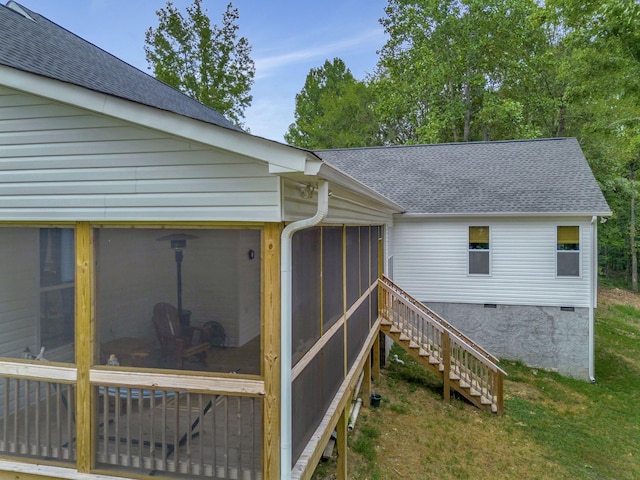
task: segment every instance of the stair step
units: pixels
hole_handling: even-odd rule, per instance
[[[429,357],[430,355],[430,353],[426,350],[422,348],[420,348],[419,351],[419,356],[424,357]]]
[[[408,336],[404,333],[400,333],[399,339],[402,341],[410,341],[410,337]]]
[[[414,341],[415,340],[410,340],[409,347],[412,349],[418,349],[420,348],[419,344]]]
[[[389,326],[393,325],[393,322],[391,320],[385,319],[383,318],[381,321],[381,325],[384,326]]]
[[[393,325],[389,328],[390,333],[400,333],[401,331],[397,326]]]

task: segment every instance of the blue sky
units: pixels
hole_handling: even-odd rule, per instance
[[[309,69],[321,66],[326,59],[342,58],[357,79],[361,79],[374,71],[377,59],[376,51],[384,45],[385,35],[378,21],[384,14],[385,0],[232,0],[240,13],[240,35],[247,37],[252,47],[252,57],[256,65],[256,79],[252,89],[253,104],[246,112],[245,123],[253,134],[281,142],[289,125],[294,120],[295,96],[302,88]],[[143,49],[145,32],[148,27],[157,25],[156,11],[166,5],[166,0],[17,0],[23,5],[138,68],[148,72]],[[228,0],[202,0],[213,23],[219,23]],[[174,4],[182,11],[193,0],[173,0]]]

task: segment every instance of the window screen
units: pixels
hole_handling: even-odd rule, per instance
[[[579,226],[557,226],[557,276],[569,276],[576,277],[580,275],[580,231]]]
[[[469,226],[469,274],[482,275],[488,275],[490,272],[490,230],[488,226]]]

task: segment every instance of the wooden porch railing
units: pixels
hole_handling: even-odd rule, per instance
[[[142,474],[161,475],[165,472],[205,477],[256,480],[261,479],[261,398],[251,397],[205,394],[154,389],[105,386],[96,387],[99,407],[98,441],[96,445],[96,460],[101,468],[108,469],[112,466],[125,467]]]
[[[382,331],[408,352],[422,364],[443,378],[445,400],[449,400],[451,388],[480,408],[487,408],[497,413],[503,413],[503,377],[507,373],[495,364],[499,360],[424,305],[412,297],[384,276],[379,281],[379,313],[382,318]]]
[[[4,377],[0,382],[0,410],[2,414],[0,420],[0,454],[22,456],[68,462],[74,462],[76,454],[76,430],[73,415],[75,398],[73,385],[69,384],[22,378]]]

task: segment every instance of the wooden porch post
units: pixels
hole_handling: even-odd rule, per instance
[[[349,415],[348,408],[352,401],[351,397],[346,403],[344,408],[340,416],[336,427],[337,437],[336,441],[337,449],[337,480],[347,480],[348,467],[347,466],[347,445],[348,417]]]
[[[504,386],[503,385],[504,381],[502,372],[498,371],[494,372],[495,382],[494,391],[497,392],[496,405],[497,403],[497,414],[500,415],[504,414],[504,397],[503,390]]]
[[[262,441],[263,479],[275,479],[280,478],[280,397],[281,392],[280,369],[280,353],[281,349],[280,326],[281,317],[280,302],[280,241],[282,229],[282,225],[278,223],[270,223],[265,225],[262,234],[262,276],[261,299],[263,324],[262,329],[262,373],[265,385],[265,397],[263,401],[263,436]]]
[[[371,364],[373,355],[372,354],[372,349],[367,356],[367,358],[364,365],[363,374],[362,392],[361,393],[364,405],[370,406],[371,386],[372,385],[371,378]]]
[[[373,358],[373,369],[372,376],[374,381],[379,381],[380,373],[380,350],[381,338],[383,335],[381,332],[376,335],[376,338],[373,344],[372,352]]]
[[[75,312],[76,319],[75,332],[77,376],[76,397],[76,431],[77,467],[79,472],[88,472],[92,469],[94,456],[92,450],[92,409],[89,370],[94,359],[93,350],[93,295],[92,280],[93,260],[91,228],[89,222],[78,222],[75,231],[76,253],[76,289]]]
[[[443,353],[442,351],[444,368],[443,374],[443,378],[444,400],[449,402],[451,393],[450,384],[451,360],[451,346],[450,337],[448,331],[443,331],[442,336]]]
[[[381,361],[381,338],[384,342],[384,336],[380,331],[373,345],[373,370],[372,375],[374,381],[379,382]],[[382,278],[382,274],[384,273],[384,254],[383,249],[384,245],[383,240],[384,230],[379,227],[378,250],[378,278]],[[382,289],[378,285],[378,309],[386,309],[384,293]]]

